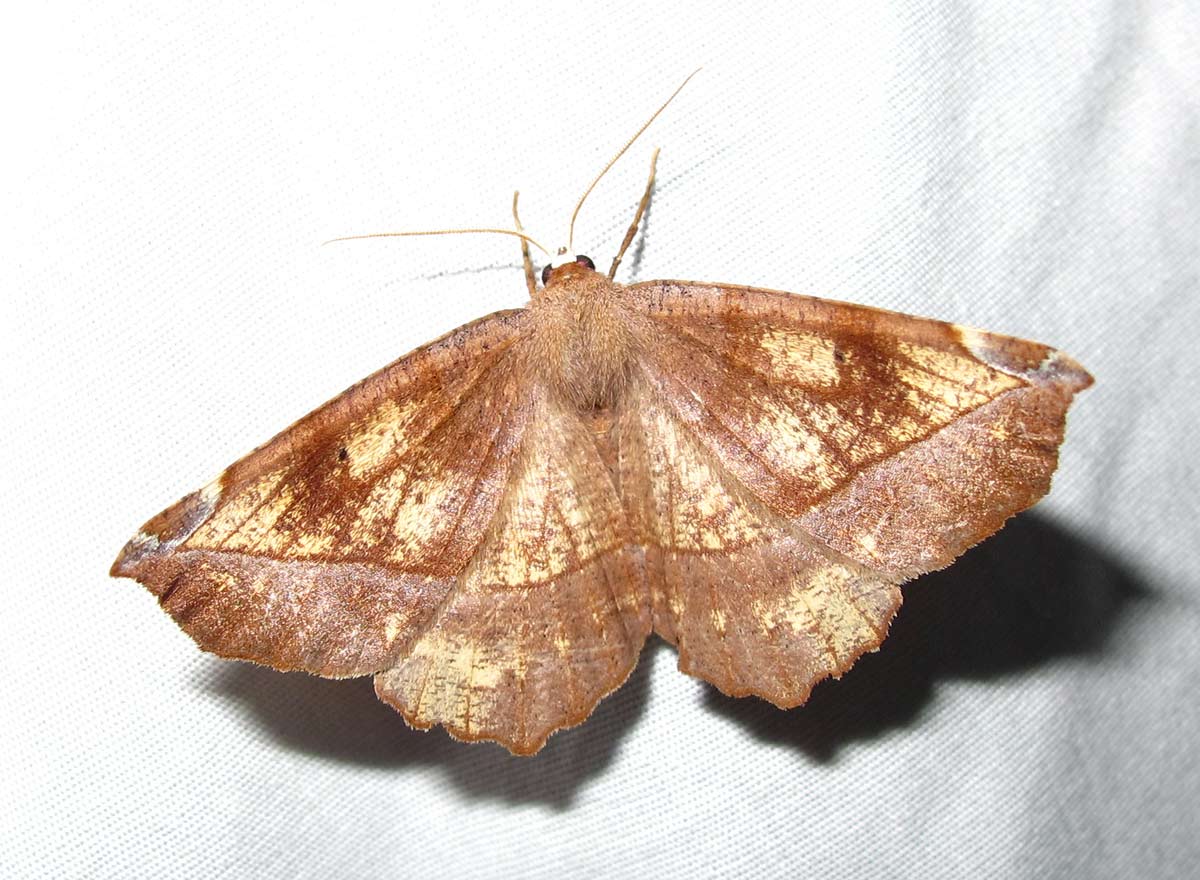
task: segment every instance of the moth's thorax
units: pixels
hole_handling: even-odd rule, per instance
[[[531,365],[548,385],[581,410],[607,405],[615,401],[627,383],[635,344],[631,313],[625,305],[626,288],[611,281],[604,275],[577,263],[566,263],[552,271],[547,285],[535,295],[530,304],[532,331],[528,340]]]

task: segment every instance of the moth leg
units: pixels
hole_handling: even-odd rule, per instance
[[[536,279],[528,242],[522,238],[521,245],[524,272],[531,299],[536,293]],[[519,191],[514,191],[512,209],[516,230],[523,233],[523,228],[518,215],[517,206]]]
[[[650,202],[655,180],[657,158],[659,153],[657,148],[653,151],[649,176],[644,193],[637,209],[633,220],[626,234],[614,259],[608,274],[608,279],[613,280],[619,265],[626,251],[636,235],[642,217]]]

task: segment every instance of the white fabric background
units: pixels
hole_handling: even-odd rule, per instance
[[[654,6],[616,0],[587,6],[387,4],[298,9],[279,3],[203,3],[168,11],[110,4],[8,11],[1,61],[5,94],[2,255],[4,452],[3,559],[0,874],[19,877],[465,876],[1182,876],[1200,860],[1197,819],[1200,652],[1197,444],[1200,229],[1200,20],[1188,3],[936,3]],[[145,519],[356,379],[463,321],[525,300],[515,244],[499,237],[318,245],[356,231],[507,223],[511,189],[521,187],[527,229],[557,246],[575,199],[597,170],[690,70],[705,69],[595,194],[581,215],[577,249],[607,263],[638,199],[652,146],[664,147],[644,248],[623,278],[689,278],[770,286],[940,317],[1051,343],[1075,355],[1098,379],[1074,407],[1052,496],[946,572],[915,582],[886,646],[793,713],[723,697],[675,671],[673,651],[653,641],[633,678],[580,728],[561,734],[533,761],[412,731],[373,698],[369,681],[325,682],[203,656],[137,584],[106,577],[114,554]]]

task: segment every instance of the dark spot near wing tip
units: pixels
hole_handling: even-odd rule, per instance
[[[414,499],[417,504],[423,503],[425,499],[425,495],[424,491],[417,491],[414,495]]]
[[[846,355],[843,351],[839,349],[835,349],[834,353],[834,357],[837,362],[842,363],[846,362]]]
[[[161,606],[165,606],[166,604],[182,583],[185,575],[181,574],[173,578],[166,589],[158,596],[158,600]]]
[[[339,461],[346,461],[348,458],[348,450],[344,447],[340,447],[338,451],[337,456]]]

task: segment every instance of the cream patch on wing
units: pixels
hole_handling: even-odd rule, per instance
[[[420,606],[412,605],[405,607],[401,607],[387,615],[384,621],[383,635],[385,642],[389,648],[399,637],[410,635],[410,627],[415,623],[423,620],[422,610]]]
[[[211,513],[220,498],[223,491],[224,481],[224,474],[208,483],[198,493],[201,507]]]
[[[370,491],[358,507],[346,542],[332,544],[331,549],[344,557],[356,559],[380,545],[387,545],[389,559],[401,564],[412,561],[443,545],[456,528],[460,509],[471,500],[466,494],[473,486],[473,475],[463,471],[447,468],[436,474],[427,473],[412,475],[402,466],[378,476]]]
[[[986,353],[991,347],[989,340],[990,334],[971,327],[956,324],[952,327],[959,337],[960,343],[977,358],[982,361],[986,361]]]
[[[360,506],[350,530],[350,543],[343,551],[348,554],[357,553],[391,537],[392,526],[403,499],[408,480],[408,471],[402,467],[398,467],[379,479]]]
[[[429,550],[443,545],[457,527],[459,510],[472,499],[465,495],[473,484],[472,476],[462,471],[447,469],[441,473],[410,477],[404,469],[397,468],[380,479],[360,508],[350,531],[350,540],[343,549],[343,555],[351,557],[359,555],[380,544],[389,545],[388,557],[401,565],[427,554]]]
[[[410,709],[413,722],[422,726],[441,723],[468,735],[491,715],[497,702],[496,688],[502,682],[506,670],[514,665],[495,662],[500,653],[495,646],[481,646],[466,640],[448,638],[435,630],[422,637],[416,644],[404,665],[410,672],[397,681],[395,677],[388,676],[390,686],[400,685],[395,692]]]
[[[274,530],[279,519],[291,506],[295,498],[293,486],[285,483],[263,504],[257,508],[247,521],[223,543],[223,548],[253,550],[275,553],[283,549],[290,539],[284,532]]]
[[[688,437],[677,421],[662,409],[643,406],[642,421],[651,473],[650,481],[656,515],[652,524],[658,543],[667,548],[694,551],[714,551],[741,546],[757,540],[765,526],[731,495],[699,445]]]
[[[457,518],[454,514],[473,499],[466,494],[474,482],[467,473],[455,471],[410,480],[402,492],[394,491],[392,497],[381,500],[381,504],[391,515],[391,530],[394,542],[390,556],[398,562],[403,562],[416,553],[428,548],[438,535],[447,536],[453,529]]]
[[[517,475],[511,480],[497,520],[498,529],[471,570],[472,581],[514,587],[543,583],[579,568],[600,555],[624,544],[623,521],[619,503],[609,477],[595,451],[587,449],[580,425],[564,425],[549,417],[536,437],[530,438]]]
[[[753,451],[771,463],[776,471],[792,473],[812,483],[821,490],[829,490],[840,484],[847,476],[845,469],[840,465],[811,421],[802,413],[784,406],[776,397],[765,395],[754,395],[752,399],[758,412],[758,417],[753,429],[754,436],[770,438],[765,447]]]
[[[291,500],[291,493],[287,486],[280,487],[287,469],[278,468],[241,487],[235,492],[225,491],[215,512],[192,535],[184,544],[188,549],[247,548],[253,546],[273,524]]]
[[[974,358],[901,341],[897,346],[899,352],[911,365],[898,363],[895,372],[898,379],[910,388],[909,398],[915,409],[926,411],[935,419],[948,422],[958,414],[979,407],[1006,391],[1021,385],[1020,380],[1001,372]]]
[[[847,465],[854,466],[873,459],[886,452],[919,438],[923,429],[913,419],[880,409],[868,409],[861,401],[853,408],[843,412],[831,401],[811,398],[802,392],[786,395],[786,403],[795,420],[788,423],[805,426],[808,434],[804,439],[806,457],[814,447],[826,464],[834,453],[841,464],[836,467],[829,464],[818,477],[822,480],[837,479]],[[819,447],[812,437],[819,438]]]
[[[331,514],[321,517],[318,521],[314,529],[295,532],[291,534],[289,549],[292,555],[307,558],[320,558],[326,556],[335,546],[341,521],[338,516]]]
[[[399,403],[388,399],[364,418],[355,423],[345,436],[343,444],[347,454],[347,464],[351,476],[356,479],[370,477],[390,460],[394,460],[405,452],[412,438],[414,424],[418,417],[429,419],[425,401],[420,398],[411,398]]]
[[[809,634],[826,655],[828,671],[846,668],[867,646],[878,645],[884,637],[887,620],[894,603],[889,600],[896,587],[867,580],[848,566],[831,562],[799,570],[793,577],[788,592],[779,598],[752,603],[752,610],[765,632],[782,625],[796,633]],[[873,601],[868,597],[881,592],[889,598],[888,602]]]
[[[767,377],[807,386],[829,386],[837,383],[841,375],[836,346],[833,340],[825,336],[786,328],[771,328],[762,333],[757,343],[767,359]]]

